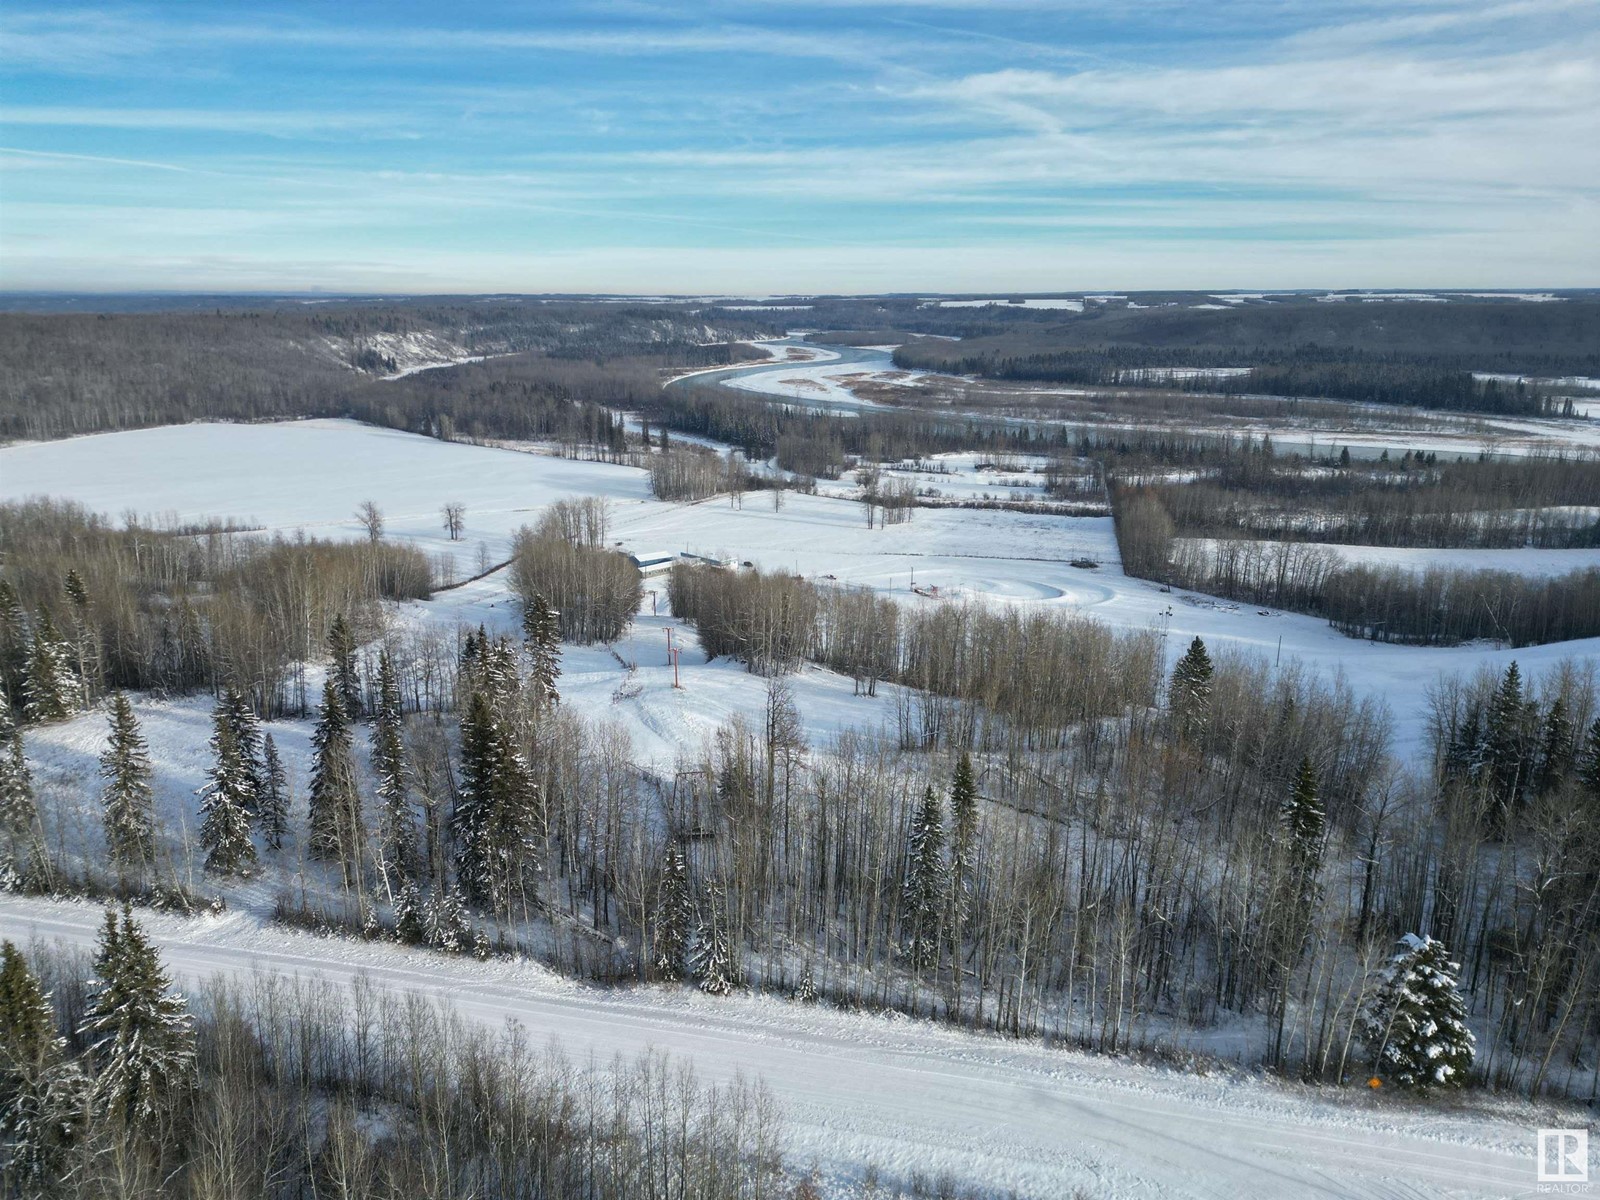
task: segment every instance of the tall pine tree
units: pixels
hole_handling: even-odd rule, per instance
[[[244,873],[255,865],[257,857],[251,838],[251,808],[255,800],[255,783],[241,756],[233,722],[225,704],[219,703],[214,713],[211,744],[214,760],[207,782],[201,789],[201,844],[207,852],[205,867],[206,871],[228,875]]]
[[[675,981],[682,979],[685,961],[693,928],[693,912],[686,859],[677,844],[669,839],[663,855],[652,935],[651,964],[656,974],[664,980]]]
[[[1196,636],[1188,649],[1175,666],[1169,688],[1169,706],[1179,734],[1186,737],[1195,736],[1204,729],[1209,713],[1214,666],[1202,639]]]
[[[944,830],[941,801],[931,786],[927,787],[911,825],[906,870],[902,891],[906,935],[905,948],[908,960],[918,971],[934,965],[938,957],[941,932],[941,918],[947,878],[944,854]]]
[[[100,759],[100,773],[105,782],[102,795],[104,833],[109,861],[120,872],[143,869],[153,859],[153,810],[152,771],[147,748],[131,704],[124,693],[116,692],[111,701],[109,742]]]
[[[95,976],[80,1033],[89,1043],[91,1057],[97,1066],[96,1090],[101,1109],[130,1129],[170,1128],[181,1111],[195,1078],[195,1035],[184,997],[173,988],[152,944],[124,906],[120,921],[116,910],[108,908],[94,964]]]
[[[352,719],[360,715],[362,703],[357,662],[358,645],[354,633],[343,615],[334,616],[327,637],[327,646],[331,660],[329,676],[338,689],[344,712]]]
[[[538,789],[525,758],[517,751],[503,719],[483,692],[474,692],[462,723],[461,750],[461,783],[452,820],[458,886],[471,904],[508,914],[513,900],[522,887],[536,829]]]
[[[14,869],[21,869],[30,859],[29,851],[35,846],[38,827],[38,814],[31,773],[27,765],[21,732],[14,722],[9,706],[0,701],[0,835],[6,839],[9,862]]]
[[[57,1036],[52,1003],[20,952],[8,940],[0,949],[0,1147],[7,1196],[50,1196],[61,1179],[64,1156],[87,1126],[89,1090],[87,1077],[64,1054],[66,1040]]]
[[[308,799],[309,815],[308,853],[317,860],[340,863],[347,885],[359,887],[363,848],[361,800],[353,754],[350,724],[339,685],[331,675],[326,681],[312,741],[313,763]]]
[[[74,674],[70,650],[46,611],[41,609],[35,622],[24,684],[25,712],[30,721],[46,721],[62,719],[78,710],[82,695],[81,685]]]
[[[384,886],[391,901],[410,879],[414,878],[418,864],[415,826],[411,806],[407,764],[402,735],[401,702],[398,681],[391,657],[386,649],[380,654],[378,708],[372,737],[371,758],[379,802],[378,831],[378,862]]]
[[[535,593],[525,607],[523,622],[525,639],[531,660],[529,681],[536,708],[543,710],[560,702],[556,682],[561,673],[560,664],[561,645],[559,631],[559,616],[549,605],[543,595]]]
[[[267,847],[274,851],[280,850],[288,828],[288,794],[287,777],[272,736],[269,732],[264,738],[262,762],[261,785],[258,795],[257,823]]]

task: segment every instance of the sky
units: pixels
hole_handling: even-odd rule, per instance
[[[423,4],[174,2],[137,8],[8,0],[0,10],[0,289],[85,290],[761,294],[1337,287],[1579,287],[1600,285],[1600,4],[1593,0],[1209,0],[739,0]]]

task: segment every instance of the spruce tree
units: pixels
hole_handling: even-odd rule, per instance
[[[938,960],[942,903],[945,893],[947,875],[944,854],[944,833],[941,801],[931,786],[927,787],[912,823],[903,892],[907,958],[917,970],[926,969]]]
[[[213,718],[214,729],[211,744],[214,760],[207,782],[201,790],[201,843],[207,852],[205,868],[208,872],[230,875],[246,872],[255,865],[257,858],[250,834],[250,810],[254,793],[254,785],[240,755],[232,721],[226,707],[219,703]]]
[[[525,639],[531,659],[529,683],[533,691],[535,706],[541,710],[555,705],[559,700],[556,682],[561,673],[560,664],[561,650],[558,613],[552,610],[543,595],[535,592],[526,606],[523,619]]]
[[[473,691],[461,724],[461,759],[460,782],[451,819],[456,881],[470,902],[480,903],[487,899],[487,831],[494,799],[496,760],[495,717],[487,699],[481,691]]]
[[[8,580],[0,579],[0,704],[12,708],[15,716],[22,716],[30,651],[30,638],[20,603],[14,588]]]
[[[1535,771],[1534,786],[1542,795],[1557,788],[1572,769],[1577,750],[1575,729],[1568,714],[1564,698],[1557,695],[1544,719],[1539,742],[1538,762]]]
[[[396,937],[404,944],[415,945],[426,941],[427,931],[423,916],[423,904],[417,885],[408,879],[401,888],[395,899]]]
[[[378,861],[384,885],[391,899],[415,873],[417,866],[416,832],[411,808],[407,765],[402,735],[399,685],[390,655],[386,649],[380,654],[378,707],[372,739],[371,760],[379,801]]]
[[[260,804],[260,794],[264,787],[266,770],[263,755],[262,733],[259,719],[251,702],[237,687],[229,686],[223,692],[219,702],[219,714],[231,731],[246,785],[246,809],[253,821],[257,816]]]
[[[471,943],[471,927],[466,914],[466,904],[460,889],[453,887],[445,891],[435,893],[423,907],[422,920],[427,944],[445,952],[462,953]]]
[[[267,847],[274,851],[280,850],[288,828],[288,798],[287,777],[272,736],[269,732],[264,737],[261,780],[256,817],[257,823]]]
[[[1179,733],[1183,736],[1194,736],[1204,729],[1209,711],[1214,666],[1202,640],[1197,635],[1174,669],[1169,688],[1169,706]]]
[[[1451,961],[1443,943],[1407,933],[1363,1016],[1363,1032],[1379,1077],[1404,1087],[1421,1090],[1464,1086],[1474,1059],[1475,1039],[1466,1026],[1466,1004],[1458,989],[1460,965]]]
[[[68,599],[71,619],[71,646],[74,662],[74,668],[80,691],[80,704],[86,704],[98,696],[101,676],[101,660],[98,632],[95,625],[89,594],[82,578],[75,568],[68,571],[64,584],[64,590]]]
[[[30,721],[58,720],[69,716],[79,708],[81,699],[81,686],[73,674],[70,651],[58,632],[47,611],[41,609],[35,623],[24,684],[25,712]]]
[[[1298,913],[1308,918],[1319,899],[1318,877],[1323,856],[1324,814],[1318,793],[1319,787],[1316,771],[1308,758],[1304,758],[1297,772],[1294,783],[1280,810],[1280,836],[1284,852],[1290,889],[1288,897]]]
[[[729,933],[726,909],[725,890],[718,881],[712,880],[707,884],[703,915],[696,935],[695,944],[690,956],[691,971],[701,990],[712,995],[730,995],[740,984],[740,975]]]
[[[28,967],[25,959],[12,942],[6,941],[0,949],[0,1069],[0,1106],[10,1106],[22,1077],[45,1068],[59,1053],[65,1042],[56,1036],[54,1012],[49,1000]]]
[[[664,853],[652,934],[652,966],[656,974],[664,980],[676,981],[681,979],[692,930],[693,914],[686,860],[680,848],[669,840]]]
[[[96,1092],[102,1109],[131,1128],[167,1125],[175,1118],[195,1080],[195,1035],[184,997],[173,988],[157,953],[125,905],[119,922],[117,911],[108,909],[95,961],[89,1001],[79,1033],[89,1041],[90,1055],[97,1065]]]
[[[20,952],[8,940],[0,949],[0,1140],[4,1179],[18,1196],[51,1195],[61,1178],[64,1156],[86,1127],[90,1084],[79,1067],[64,1056],[66,1040],[57,1036],[52,1004]]]
[[[1577,775],[1580,783],[1595,799],[1600,799],[1600,717],[1597,717],[1588,731],[1583,751],[1577,763]]]
[[[532,850],[537,818],[538,789],[525,758],[516,750],[507,727],[483,692],[474,692],[462,725],[461,782],[451,828],[456,845],[456,881],[469,903],[507,914]]]
[[[953,774],[950,795],[952,825],[951,848],[952,889],[962,906],[971,894],[975,862],[977,829],[977,795],[969,753],[963,751]]]
[[[352,736],[342,694],[331,674],[325,684],[312,741],[313,763],[308,799],[309,815],[308,853],[316,860],[341,863],[347,885],[358,882],[363,848],[361,802],[352,750]]]
[[[7,840],[10,863],[14,868],[20,866],[26,857],[24,850],[34,844],[38,825],[38,814],[31,773],[27,765],[21,732],[13,720],[9,707],[0,702],[0,835]]]
[[[351,720],[359,716],[362,708],[359,675],[356,661],[358,646],[355,636],[344,616],[340,614],[334,617],[327,636],[327,645],[331,660],[329,677],[337,686],[344,711]]]
[[[1516,804],[1528,783],[1529,726],[1519,666],[1514,660],[1508,667],[1488,706],[1485,725],[1485,765],[1496,796],[1504,804]]]
[[[111,701],[109,743],[100,760],[100,773],[105,782],[102,794],[104,831],[109,861],[121,872],[130,868],[142,870],[153,858],[153,811],[152,770],[147,749],[131,704],[124,693],[116,692]]]

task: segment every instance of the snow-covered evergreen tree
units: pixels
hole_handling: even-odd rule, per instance
[[[529,682],[536,707],[543,709],[559,703],[557,681],[561,673],[560,664],[561,647],[558,614],[551,608],[543,595],[535,593],[524,608],[523,623],[525,639],[531,660]]]
[[[180,1109],[195,1078],[195,1035],[184,997],[173,988],[156,951],[125,907],[119,920],[116,910],[108,910],[95,961],[89,1001],[79,1033],[89,1041],[90,1055],[97,1066],[96,1093],[101,1109],[131,1127],[169,1123]]]
[[[6,839],[9,861],[14,867],[24,861],[26,848],[34,844],[38,823],[38,814],[31,773],[27,764],[21,732],[13,720],[9,706],[0,701],[0,835]]]
[[[454,845],[454,863],[457,882],[469,900],[481,904],[487,900],[487,831],[493,806],[497,766],[497,744],[494,713],[483,691],[473,691],[461,723],[460,781],[451,818],[451,834]]]
[[[1508,667],[1488,706],[1485,719],[1485,765],[1496,796],[1505,804],[1515,804],[1529,783],[1530,725],[1519,666],[1514,660]]]
[[[1552,703],[1542,724],[1539,740],[1538,759],[1534,774],[1534,787],[1542,794],[1554,790],[1568,775],[1572,769],[1577,752],[1576,730],[1569,715],[1564,698],[1558,695]]]
[[[1308,918],[1320,895],[1318,879],[1322,861],[1325,821],[1316,771],[1307,757],[1302,760],[1292,787],[1279,810],[1279,840],[1282,848],[1288,889],[1285,899],[1294,906],[1297,913]]]
[[[391,657],[386,649],[380,654],[378,707],[372,739],[371,760],[379,798],[378,861],[384,885],[391,899],[414,876],[417,866],[416,830],[411,806],[408,770],[402,734],[401,702],[398,681]]]
[[[30,648],[29,633],[15,589],[8,580],[0,579],[0,705],[7,705],[13,709],[16,716],[22,715],[25,696]]]
[[[363,847],[361,801],[352,749],[352,734],[340,689],[331,674],[327,679],[312,740],[313,764],[308,796],[309,818],[308,852],[315,859],[342,864],[347,884],[357,879]]]
[[[516,749],[506,725],[483,691],[473,693],[462,726],[461,781],[451,827],[455,842],[457,883],[470,903],[507,914],[521,885],[534,843],[538,813],[538,788],[525,757]]]
[[[1475,1041],[1465,1022],[1466,1004],[1458,989],[1460,965],[1451,961],[1445,946],[1437,940],[1408,934],[1400,940],[1400,951],[1394,956],[1363,1015],[1363,1034],[1379,1076],[1401,1086],[1422,1090],[1465,1085],[1474,1059]]]
[[[69,602],[70,630],[69,643],[73,657],[74,672],[80,688],[79,706],[86,705],[98,696],[101,687],[102,669],[99,632],[96,626],[88,590],[81,576],[75,568],[68,571],[64,584],[64,589]]]
[[[288,793],[287,776],[272,736],[269,732],[263,740],[261,783],[257,799],[256,821],[267,847],[274,851],[280,850],[288,828]]]
[[[0,1171],[9,1188],[7,1195],[48,1196],[60,1180],[64,1156],[87,1126],[90,1092],[88,1078],[63,1053],[67,1041],[56,1034],[54,1012],[49,998],[15,946],[8,941],[0,949],[0,1147]]]
[[[944,854],[945,836],[941,801],[933,789],[928,787],[913,819],[909,834],[907,862],[902,890],[906,931],[905,949],[908,960],[920,971],[937,962],[941,932],[941,919],[948,875]]]
[[[977,811],[977,794],[969,753],[963,751],[953,774],[950,795],[952,825],[950,866],[952,891],[958,901],[958,909],[963,908],[972,891],[975,862],[978,816]]]
[[[205,870],[226,875],[244,873],[255,865],[257,858],[250,834],[251,822],[250,809],[255,797],[255,784],[241,757],[232,719],[225,705],[219,703],[214,713],[211,746],[214,758],[207,782],[200,790],[202,820],[199,840],[207,852]]]
[[[655,973],[662,979],[674,981],[682,978],[693,925],[693,913],[687,865],[684,855],[675,842],[669,841],[664,851],[652,932],[651,964]]]
[[[111,699],[109,743],[100,760],[100,773],[105,782],[102,795],[104,833],[109,861],[120,870],[141,869],[152,860],[153,852],[153,810],[152,771],[147,748],[131,704],[124,693],[116,692]]]
[[[41,609],[35,622],[24,684],[25,712],[30,721],[47,721],[65,718],[78,710],[82,699],[82,687],[73,670],[71,650],[57,630],[47,611]]]
[[[259,719],[251,702],[238,688],[230,686],[224,689],[219,701],[219,713],[229,726],[248,788],[246,808],[253,821],[257,816],[260,803],[260,794],[264,787],[266,770],[263,754],[263,736]]]
[[[1600,800],[1600,717],[1597,717],[1588,730],[1583,750],[1578,760],[1576,772],[1580,783],[1593,797]]]
[[[330,659],[329,677],[338,689],[344,712],[352,719],[360,715],[362,704],[357,658],[358,642],[344,615],[335,615],[329,630],[327,643]]]
[[[410,945],[418,944],[427,940],[427,928],[424,918],[423,900],[415,883],[408,879],[400,889],[395,900],[396,937],[403,943]]]
[[[712,995],[730,995],[740,984],[740,974],[728,927],[725,890],[719,882],[713,880],[707,884],[702,917],[690,957],[691,971],[701,990]]]
[[[460,890],[453,887],[446,891],[434,893],[423,907],[422,920],[428,945],[447,952],[459,953],[465,950],[471,941],[471,927],[466,914],[467,906]]]
[[[1169,687],[1169,706],[1179,732],[1185,736],[1192,736],[1204,728],[1209,711],[1214,666],[1202,639],[1196,636],[1174,669]]]

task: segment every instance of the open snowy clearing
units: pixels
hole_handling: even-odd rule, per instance
[[[1195,1076],[1041,1045],[970,1034],[903,1018],[844,1012],[759,996],[714,999],[682,988],[594,989],[525,963],[477,962],[380,945],[344,942],[263,926],[247,911],[192,920],[140,913],[171,968],[185,981],[266,969],[346,983],[360,973],[382,987],[444,998],[465,1016],[495,1027],[515,1019],[536,1039],[553,1037],[572,1055],[630,1058],[651,1047],[691,1062],[706,1080],[759,1076],[781,1102],[787,1121],[787,1154],[797,1166],[817,1162],[833,1195],[868,1161],[891,1175],[948,1171],[960,1182],[1032,1197],[1066,1197],[1077,1187],[1096,1197],[1487,1197],[1535,1193],[1534,1130],[1578,1117],[1516,1104],[1461,1110],[1407,1107],[1357,1091],[1316,1091],[1229,1072]],[[21,942],[36,937],[89,948],[101,918],[93,904],[0,898],[0,936]]]

